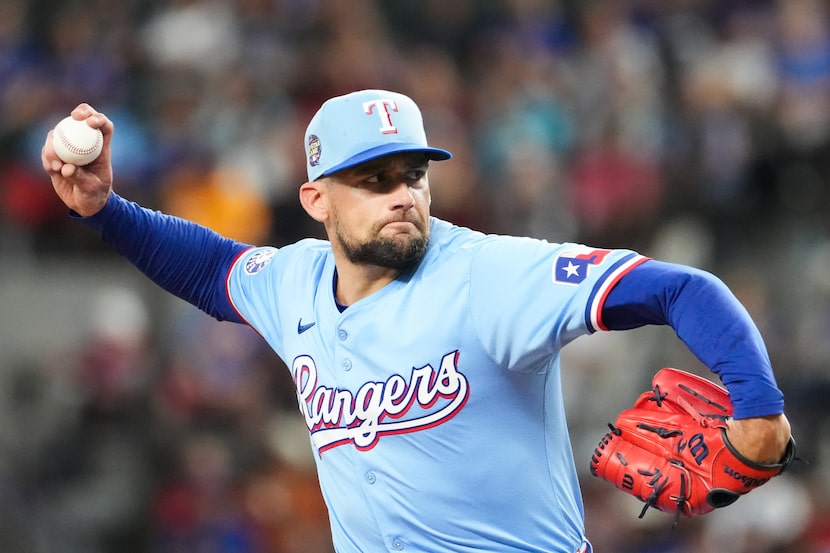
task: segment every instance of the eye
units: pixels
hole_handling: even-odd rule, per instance
[[[426,174],[426,170],[423,168],[416,168],[410,170],[405,173],[405,179],[408,181],[413,182],[421,180]]]
[[[407,186],[418,187],[425,177],[427,173],[427,165],[417,165],[398,169],[381,168],[375,171],[368,171],[355,180],[353,187],[380,192],[398,185],[403,181]]]
[[[371,190],[372,189],[377,189],[382,182],[382,174],[379,173],[375,174],[367,174],[362,176],[358,179],[355,179],[351,184],[354,188]]]

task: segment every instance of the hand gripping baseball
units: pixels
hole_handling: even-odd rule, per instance
[[[727,422],[732,413],[732,406],[727,391],[708,380],[677,369],[665,368],[657,373],[652,382],[652,390],[641,394],[632,408],[620,413],[609,431],[600,441],[591,459],[591,473],[612,483],[620,489],[637,497],[645,503],[640,518],[651,507],[680,516],[701,515],[734,502],[742,495],[760,486],[786,469],[795,457],[795,445],[791,437],[782,460],[773,464],[760,464],[745,458],[731,445],[726,434]]]
[[[63,162],[56,153],[53,144],[53,131],[49,132],[41,152],[42,167],[49,175],[56,193],[68,207],[84,217],[95,214],[105,205],[112,187],[113,177],[110,146],[114,128],[112,122],[103,114],[98,112],[87,104],[80,104],[70,113],[74,119],[85,122],[94,128],[100,129],[103,135],[103,146],[100,155],[91,163],[82,167]]]

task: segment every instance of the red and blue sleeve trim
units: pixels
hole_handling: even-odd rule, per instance
[[[602,310],[609,293],[621,278],[627,274],[636,267],[650,258],[635,253],[631,253],[617,261],[611,266],[594,286],[586,306],[586,323],[591,333],[598,331],[596,330],[607,331],[610,329],[602,322]]]
[[[228,304],[234,311],[241,321],[251,326],[239,309],[233,299],[230,288],[230,283],[234,268],[241,258],[255,247],[251,246],[239,252],[237,256],[232,260],[226,274],[225,281],[225,293]]]

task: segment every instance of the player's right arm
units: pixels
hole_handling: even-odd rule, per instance
[[[243,322],[232,306],[227,294],[225,282],[232,264],[249,246],[223,237],[207,228],[179,218],[149,210],[122,198],[112,191],[113,175],[110,154],[110,143],[114,128],[110,120],[86,104],[80,104],[71,114],[78,120],[87,119],[91,126],[101,129],[104,136],[104,145],[101,155],[91,164],[81,167],[63,163],[56,155],[51,146],[51,131],[42,150],[42,164],[51,179],[56,192],[75,217],[98,232],[102,238],[163,289],[191,303],[217,319]]]
[[[233,307],[227,294],[226,279],[235,260],[251,246],[224,237],[205,227],[180,218],[144,208],[119,196],[113,191],[103,209],[94,215],[79,219],[86,225],[94,229],[103,239],[153,281],[167,291],[199,308],[217,319],[244,322]]]

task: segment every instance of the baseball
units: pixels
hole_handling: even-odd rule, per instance
[[[53,133],[53,146],[56,154],[63,162],[81,166],[87,165],[93,161],[100,155],[103,145],[103,136],[101,130],[90,127],[85,121],[74,120],[71,116],[63,119],[56,126]]]

